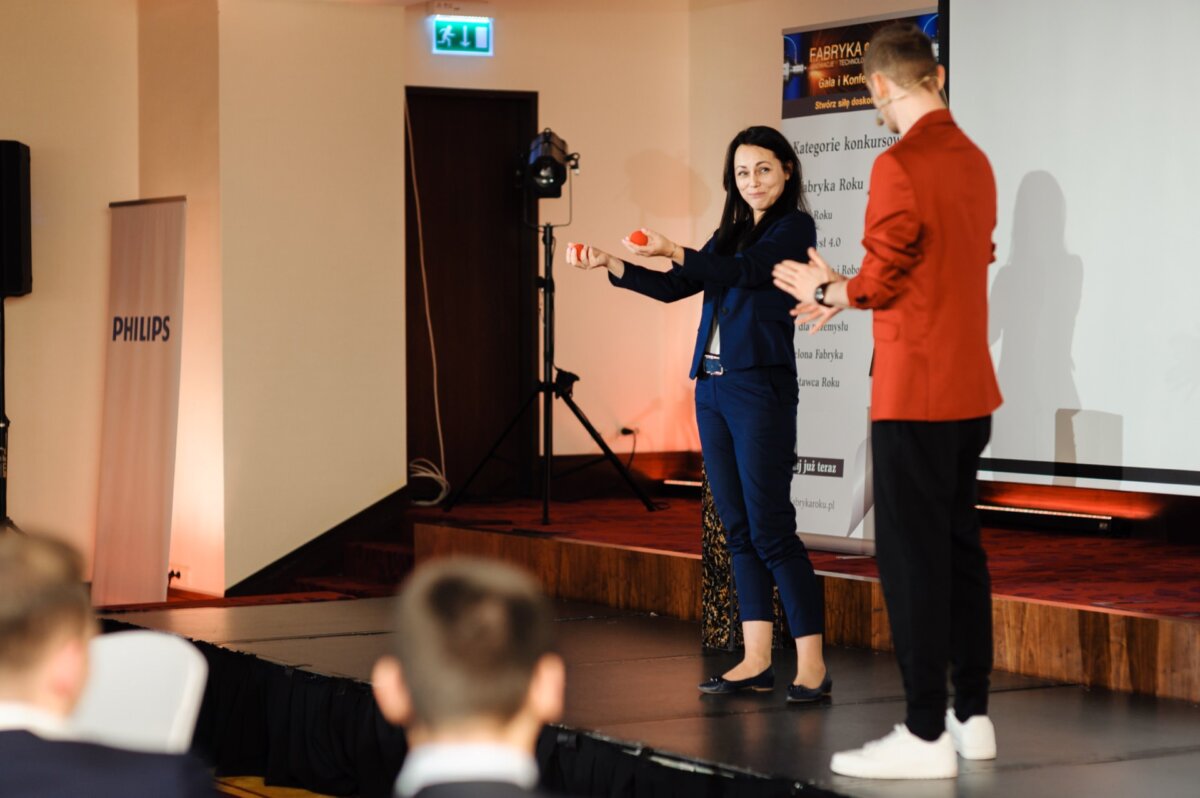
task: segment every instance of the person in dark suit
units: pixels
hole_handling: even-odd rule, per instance
[[[699,685],[701,692],[719,694],[747,690],[771,691],[776,683],[772,665],[773,585],[777,587],[797,652],[797,672],[788,689],[789,702],[817,702],[829,694],[832,685],[823,660],[824,609],[821,587],[796,528],[796,515],[790,492],[795,461],[798,390],[790,297],[772,284],[772,267],[783,259],[804,259],[815,242],[815,223],[804,207],[800,164],[790,143],[775,129],[758,125],[737,133],[726,151],[723,179],[727,197],[719,227],[709,241],[698,250],[682,247],[655,231],[642,229],[645,244],[623,239],[623,246],[640,257],[668,257],[673,267],[665,273],[642,268],[593,247],[568,247],[568,262],[584,269],[607,268],[611,284],[667,303],[703,293],[702,312],[689,374],[695,381],[696,416],[704,462],[716,508],[727,535],[745,643],[743,660],[730,670]]]
[[[531,577],[502,563],[456,557],[420,567],[403,586],[396,601],[397,634],[394,654],[379,659],[374,668],[371,681],[378,706],[385,719],[405,728],[410,748],[396,782],[396,794],[404,798],[515,798],[533,795],[540,777],[534,756],[536,741],[545,723],[556,721],[562,714],[565,678],[563,661],[551,650],[553,613]]]
[[[68,718],[85,685],[88,671],[88,643],[97,628],[83,580],[80,556],[61,541],[9,532],[0,535],[0,794],[6,798],[125,798],[136,795],[180,796],[186,798],[216,795],[211,777],[198,761],[188,756],[134,752],[73,740]]]
[[[843,307],[872,309],[876,350],[871,402],[877,560],[907,701],[906,721],[880,740],[834,756],[830,767],[835,773],[866,778],[947,778],[957,775],[958,759],[992,759],[997,755],[994,728],[986,713],[993,652],[990,580],[976,507],[978,458],[989,440],[991,413],[1002,403],[988,344],[987,273],[994,251],[992,235],[996,219],[996,188],[989,161],[955,124],[941,93],[946,73],[936,62],[929,39],[914,26],[896,24],[881,29],[872,40],[862,67],[879,117],[901,139],[877,158],[872,169],[864,242],[866,253],[858,275],[848,280],[829,268],[814,250],[808,263],[782,263],[777,270],[778,283],[801,302],[795,310],[799,322],[812,322],[814,331]],[[947,710],[947,668],[955,685],[954,708]]]

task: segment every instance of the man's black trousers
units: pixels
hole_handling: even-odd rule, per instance
[[[872,424],[876,555],[907,700],[906,724],[915,735],[928,740],[938,739],[944,729],[948,667],[955,691],[955,712],[960,720],[986,712],[993,651],[990,580],[981,540],[977,509],[977,471],[981,452],[990,438],[991,417],[941,422],[907,421],[877,421]]]

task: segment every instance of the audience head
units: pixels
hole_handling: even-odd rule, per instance
[[[559,719],[562,708],[564,677],[562,661],[552,650],[553,612],[531,577],[505,564],[477,559],[458,558],[439,561],[419,568],[402,588],[396,601],[397,639],[394,656],[382,658],[376,665],[372,682],[380,709],[388,720],[406,726],[412,743],[454,739],[489,739],[531,749],[543,724]]]
[[[19,534],[11,531],[0,535],[0,700],[26,703],[62,716],[70,713],[86,683],[88,642],[95,632],[96,624],[83,579],[82,560],[79,554],[67,544],[50,538]]]

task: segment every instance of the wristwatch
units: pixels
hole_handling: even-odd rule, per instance
[[[831,283],[827,282],[820,285],[814,290],[814,301],[818,304],[825,307],[833,307],[825,301],[826,290]]]

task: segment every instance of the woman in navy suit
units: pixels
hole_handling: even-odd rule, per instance
[[[772,284],[772,268],[782,260],[808,261],[808,248],[815,246],[815,223],[804,209],[800,163],[788,141],[774,128],[755,126],[739,132],[728,147],[724,170],[726,200],[719,228],[700,250],[684,248],[652,230],[642,230],[647,240],[639,245],[627,238],[621,243],[636,256],[669,258],[673,267],[667,272],[647,270],[592,247],[568,247],[568,262],[583,269],[607,268],[611,284],[669,303],[703,292],[703,307],[690,374],[696,381],[696,413],[704,461],[717,510],[727,534],[745,641],[744,659],[734,668],[699,685],[703,693],[774,689],[771,643],[773,617],[772,584],[777,585],[797,651],[797,673],[788,690],[789,702],[816,701],[829,694],[832,685],[822,658],[823,604],[821,589],[805,548],[796,533],[795,509],[789,494],[794,467],[798,394],[790,297]]]

